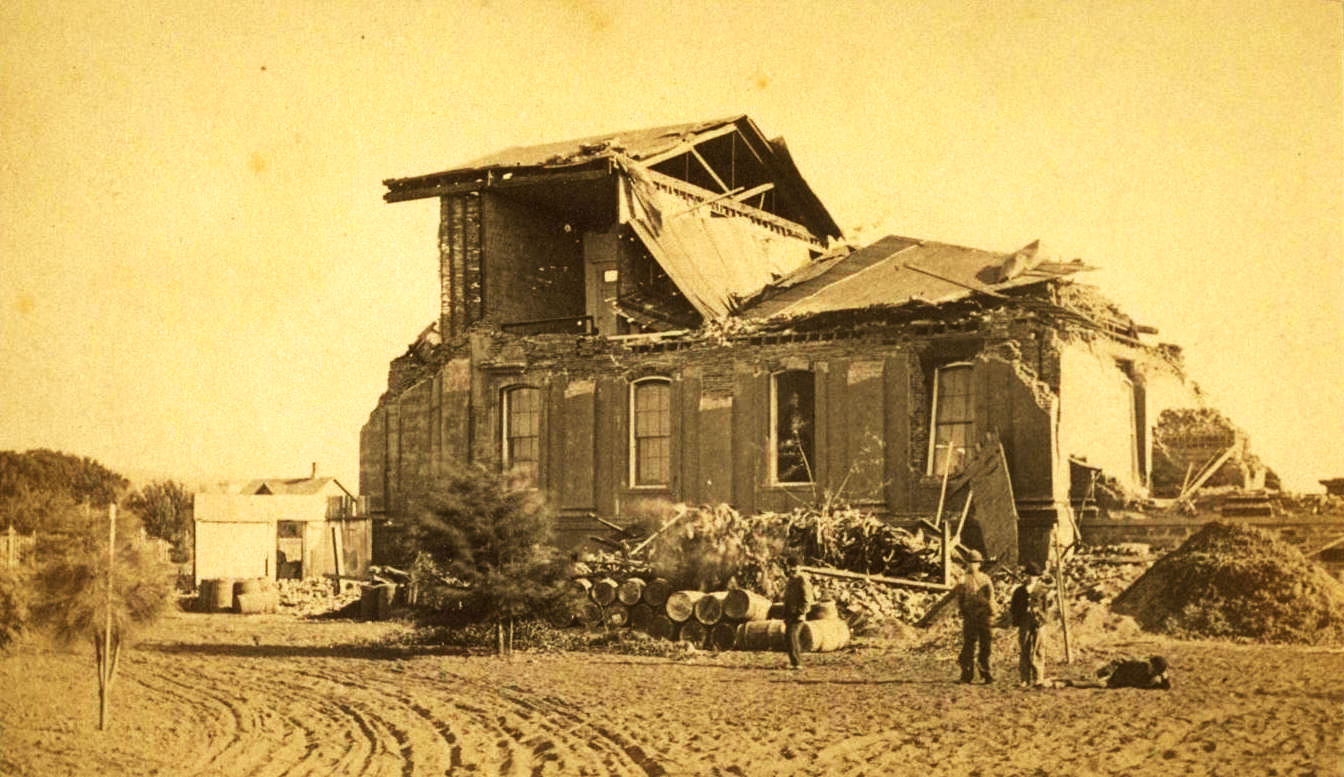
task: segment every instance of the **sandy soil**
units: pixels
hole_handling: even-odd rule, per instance
[[[1104,775],[1344,775],[1344,652],[1160,640],[1095,646],[1071,667],[1052,666],[1052,674],[1080,678],[1113,654],[1163,652],[1171,661],[1177,686],[1169,693],[1099,689],[1019,690],[1012,681],[1015,642],[1006,631],[996,635],[1000,681],[992,686],[958,686],[953,656],[875,646],[815,657],[803,672],[785,671],[783,655],[736,653],[673,660],[585,654],[519,653],[513,661],[357,647],[400,627],[388,624],[300,621],[288,617],[178,614],[163,623],[123,659],[110,731],[98,733],[95,679],[88,653],[50,650],[30,641],[0,660],[0,774],[9,775],[537,775]]]

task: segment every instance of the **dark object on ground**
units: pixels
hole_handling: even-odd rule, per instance
[[[1112,661],[1098,670],[1097,676],[1106,678],[1106,688],[1130,688],[1170,690],[1171,684],[1168,672],[1169,668],[1166,659],[1161,656],[1153,656],[1147,659],[1124,658]]]

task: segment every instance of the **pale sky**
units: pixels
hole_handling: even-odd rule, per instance
[[[1164,340],[1185,346],[1190,372],[1293,489],[1318,491],[1317,478],[1344,476],[1344,24],[1337,0],[1102,2],[705,3],[509,2],[41,3],[7,0],[0,16],[0,449],[52,448],[93,457],[111,467],[183,478],[301,476],[314,460],[350,487],[357,486],[358,432],[385,387],[388,363],[437,315],[436,203],[383,204],[381,179],[438,171],[502,147],[747,113],[770,135],[784,135],[804,175],[848,235],[866,243],[888,232],[1005,251],[1041,238],[1045,255],[1103,267],[1089,278]]]

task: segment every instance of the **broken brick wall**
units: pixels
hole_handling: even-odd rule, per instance
[[[1053,392],[1038,374],[1058,374],[1050,338],[1022,324],[1009,329],[914,336],[897,331],[847,335],[771,335],[626,347],[604,339],[555,336],[518,337],[483,329],[445,345],[441,353],[454,355],[410,387],[386,395],[361,433],[361,489],[393,510],[413,481],[467,461],[498,461],[502,443],[501,396],[510,386],[536,386],[542,397],[539,485],[562,512],[562,528],[579,539],[594,527],[586,516],[618,517],[629,502],[650,496],[694,503],[729,502],[743,512],[789,509],[830,495],[896,518],[935,512],[942,480],[929,474],[927,463],[933,376],[937,365],[964,360],[973,363],[976,438],[993,431],[1003,443],[1015,496],[1050,503],[1054,496]],[[810,370],[813,374],[815,443],[812,484],[778,484],[770,479],[771,374],[788,369]],[[649,375],[670,379],[671,474],[665,487],[633,487],[630,476],[630,384]]]

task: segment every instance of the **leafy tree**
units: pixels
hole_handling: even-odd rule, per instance
[[[130,496],[127,500],[126,506],[138,515],[148,535],[172,542],[172,560],[178,564],[191,558],[194,527],[193,516],[193,495],[180,483],[170,480],[152,482]]]
[[[48,628],[58,641],[71,645],[87,638],[93,642],[99,689],[99,729],[105,729],[108,721],[111,693],[122,648],[131,642],[137,629],[151,623],[166,611],[173,597],[173,570],[157,560],[152,552],[132,541],[135,535],[123,529],[120,542],[115,543],[115,559],[109,551],[109,540],[105,536],[100,542],[93,539],[47,561],[37,573],[31,607],[32,621]]]
[[[446,477],[423,485],[412,499],[411,539],[415,548],[428,554],[444,571],[466,583],[465,604],[494,621],[497,655],[511,655],[513,620],[554,600],[564,573],[550,542],[554,526],[554,514],[536,489],[530,488],[521,478],[478,465],[459,469]]]
[[[70,504],[87,504],[100,508],[115,502],[129,487],[129,480],[91,459],[44,449],[35,449],[24,452],[0,451],[0,527],[12,526],[18,531],[25,533],[35,530],[48,530],[50,522],[65,517]]]

